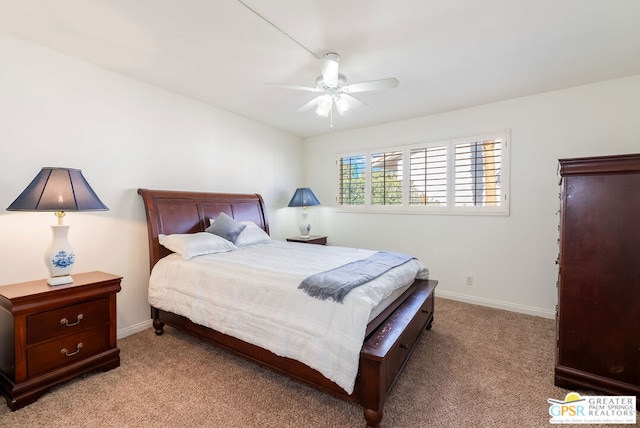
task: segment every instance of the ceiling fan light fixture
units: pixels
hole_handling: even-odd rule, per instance
[[[349,102],[341,96],[337,96],[335,100],[336,106],[336,108],[340,115],[342,115],[347,112],[349,111]]]
[[[322,117],[328,117],[329,114],[332,108],[332,97],[328,95],[324,95],[319,97],[318,98],[316,114]]]

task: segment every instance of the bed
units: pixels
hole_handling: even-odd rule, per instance
[[[156,335],[162,335],[165,324],[184,331],[241,355],[260,364],[308,383],[320,389],[362,406],[367,427],[377,427],[382,420],[385,401],[423,331],[431,329],[434,313],[434,291],[438,281],[426,279],[417,279],[385,300],[384,309],[379,309],[367,321],[364,342],[355,344],[360,351],[357,363],[357,372],[352,389],[347,388],[306,364],[293,358],[277,354],[258,345],[204,325],[172,311],[151,306],[151,315]],[[148,229],[149,259],[153,277],[155,267],[176,256],[159,242],[163,235],[182,234],[193,234],[204,231],[210,224],[210,220],[223,213],[238,221],[251,222],[268,234],[269,227],[264,200],[257,194],[213,193],[139,189],[145,208]],[[299,248],[316,246],[306,244],[289,244]]]

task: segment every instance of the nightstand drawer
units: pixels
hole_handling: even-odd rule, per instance
[[[79,332],[79,331],[91,328],[101,324],[108,323],[110,315],[109,310],[109,298],[103,298],[101,299],[89,301],[28,316],[27,319],[27,344],[31,345],[41,341]]]
[[[27,377],[29,378],[64,365],[70,364],[109,349],[109,324],[106,324],[89,330],[85,330],[73,335],[42,343],[27,350]]]

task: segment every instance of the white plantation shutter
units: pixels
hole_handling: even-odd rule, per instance
[[[501,202],[500,182],[501,166],[501,140],[487,140],[455,144],[455,159],[454,163],[455,171],[454,186],[455,206],[499,206]]]
[[[365,205],[365,157],[361,155],[357,156],[347,156],[339,159],[339,186],[338,205]]]
[[[409,205],[414,206],[426,205],[437,206],[447,205],[447,159],[448,153],[446,145],[421,148],[415,148],[410,150],[410,182]]]
[[[377,153],[371,155],[371,205],[402,205],[402,151],[391,151],[393,152]]]

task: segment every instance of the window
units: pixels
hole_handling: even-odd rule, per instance
[[[494,140],[485,140],[459,144],[455,144],[455,185],[455,206],[500,206],[501,142]]]
[[[402,151],[393,151],[393,152],[377,153],[371,155],[371,205],[402,205]]]
[[[410,170],[410,177],[411,185],[409,197],[409,204],[412,206],[445,206],[447,202],[447,146],[435,146],[430,147],[411,149],[410,154],[411,163]]]
[[[495,214],[508,215],[508,130],[481,135],[394,147],[390,149],[376,149],[355,154],[338,154],[339,176],[338,206],[343,209],[401,212],[432,212],[456,214]]]
[[[339,205],[364,205],[365,201],[365,156],[351,156],[340,158],[340,181],[339,185],[340,189],[338,200]]]

